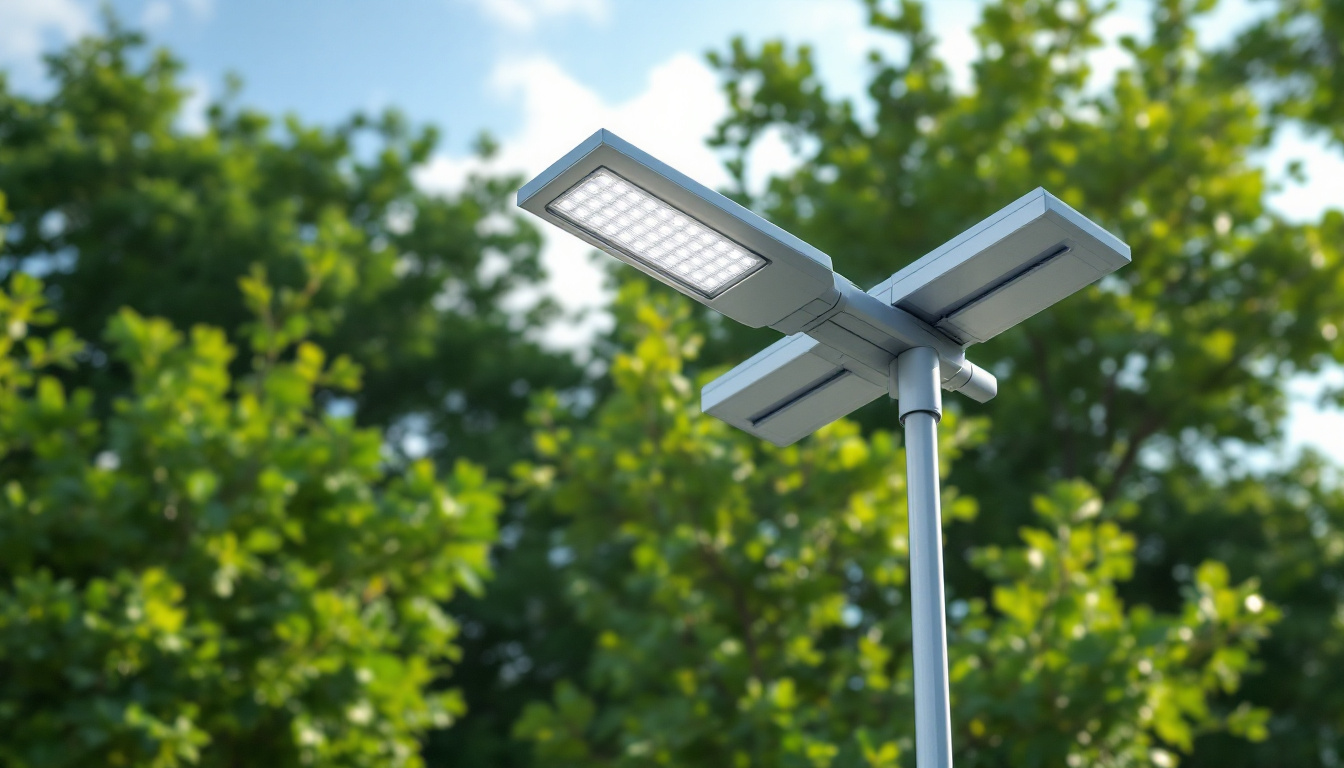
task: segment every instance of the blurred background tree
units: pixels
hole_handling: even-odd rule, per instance
[[[479,461],[498,476],[530,445],[523,415],[532,389],[569,389],[581,380],[571,356],[545,350],[529,339],[557,314],[549,300],[534,301],[524,312],[506,312],[504,297],[540,290],[539,237],[513,207],[518,178],[472,178],[458,195],[431,195],[416,189],[412,175],[428,161],[439,139],[435,128],[416,129],[394,109],[375,117],[359,114],[332,128],[305,125],[294,116],[274,117],[240,105],[238,83],[206,111],[205,126],[189,131],[181,119],[186,96],[180,60],[108,16],[103,31],[47,58],[53,93],[37,98],[9,91],[0,72],[0,189],[8,193],[12,220],[0,250],[0,272],[43,275],[49,304],[86,342],[79,367],[52,373],[65,384],[92,392],[94,412],[106,417],[115,399],[132,391],[128,367],[116,361],[102,331],[122,306],[185,328],[205,322],[234,336],[252,318],[235,284],[255,265],[263,266],[279,291],[307,292],[307,260],[328,259],[330,268],[309,299],[309,310],[290,316],[291,332],[310,332],[331,355],[349,355],[364,371],[359,390],[335,390],[318,382],[313,391],[317,410],[353,414],[357,423],[384,431],[386,458],[398,466],[425,455],[447,472],[461,457]],[[503,572],[497,598],[488,603],[467,600],[455,608],[471,631],[461,686],[478,693],[492,688],[495,669],[482,666],[475,648],[506,642],[516,626],[514,604],[535,599],[548,580],[528,577],[529,557]],[[501,716],[479,707],[495,733],[506,733],[521,700]],[[232,358],[229,373],[242,376],[252,368],[249,354]],[[505,530],[517,512],[512,504],[504,511]],[[480,138],[479,152],[494,151],[489,137]],[[504,632],[479,630],[503,624]]]
[[[391,473],[382,459],[382,434],[314,410],[316,388],[357,388],[359,369],[343,356],[330,361],[302,330],[310,302],[335,260],[320,258],[310,265],[309,292],[278,295],[259,273],[242,281],[256,319],[245,335],[251,371],[239,379],[228,372],[237,351],[220,329],[197,324],[187,337],[166,321],[124,309],[107,323],[108,364],[122,366],[130,389],[112,398],[109,416],[99,417],[90,389],[68,390],[52,373],[61,367],[77,370],[84,345],[46,303],[39,280],[17,272],[0,295],[0,550],[0,763],[10,766],[342,765],[422,765],[418,740],[431,728],[448,726],[464,709],[460,692],[429,690],[457,656],[456,624],[441,607],[460,588],[478,592],[486,575],[500,497],[482,469],[462,461],[445,481],[427,459]]]
[[[361,433],[360,472],[371,472],[384,461],[401,468],[425,453],[448,473],[464,457],[483,462],[498,473],[529,445],[523,415],[530,387],[566,388],[578,380],[578,367],[565,355],[547,352],[525,338],[555,313],[548,301],[511,315],[501,308],[502,297],[539,283],[538,236],[512,209],[515,178],[473,178],[457,196],[433,196],[415,189],[411,174],[426,162],[438,137],[433,129],[413,130],[396,111],[374,118],[358,115],[331,129],[303,125],[295,118],[276,119],[225,101],[210,108],[201,131],[183,127],[181,65],[167,50],[149,51],[143,38],[109,17],[104,31],[48,58],[54,91],[41,99],[11,93],[0,79],[0,190],[7,190],[11,217],[0,258],[3,273],[44,275],[46,300],[65,325],[87,340],[76,354],[79,365],[49,371],[54,380],[91,393],[90,418],[101,422],[114,414],[114,403],[136,396],[134,371],[103,332],[122,306],[163,318],[178,328],[210,323],[235,339],[255,317],[236,285],[254,267],[264,267],[279,297],[304,297],[305,311],[288,313],[283,332],[297,339],[312,334],[331,354],[351,356],[364,371],[360,388],[338,388],[313,380],[311,417],[353,410],[357,422],[385,432],[380,448]],[[375,708],[371,727],[387,728],[399,750],[441,717],[400,722],[400,714]],[[95,573],[55,560],[31,565],[81,588]],[[360,564],[350,579],[395,577],[382,555]],[[261,352],[224,359],[233,377],[249,375]],[[274,666],[274,651],[260,635],[248,653]],[[400,681],[414,704],[415,686],[428,683],[421,670]],[[12,547],[30,547],[27,528],[6,532]],[[322,452],[342,445],[335,437],[312,438]],[[390,641],[372,635],[360,641],[373,653]],[[250,642],[246,627],[224,626],[239,643]],[[221,726],[188,719],[195,735]],[[152,521],[129,521],[127,535],[152,537],[136,528]],[[425,658],[433,663],[446,648],[441,638]],[[307,514],[321,515],[326,500],[312,499]],[[409,637],[403,651],[411,664],[418,649]],[[322,279],[314,283],[309,265],[323,263]],[[158,516],[160,506],[144,500],[143,514]],[[335,697],[332,712],[355,702]],[[211,749],[224,755],[221,731]],[[445,581],[432,594],[446,600]],[[58,755],[59,740],[46,743]]]
[[[52,56],[53,94],[28,98],[0,86],[0,185],[13,212],[0,271],[44,276],[46,302],[87,342],[47,385],[90,392],[82,421],[106,430],[141,398],[143,376],[107,324],[216,325],[239,348],[266,349],[256,310],[232,286],[260,266],[278,302],[305,302],[273,329],[292,345],[268,364],[264,352],[226,358],[219,374],[241,383],[268,366],[303,366],[294,344],[304,337],[364,368],[364,389],[349,393],[318,376],[306,382],[312,451],[336,439],[319,413],[344,414],[382,432],[383,473],[423,472],[425,455],[446,475],[463,456],[508,479],[488,592],[450,601],[462,655],[445,684],[461,689],[467,715],[424,737],[425,718],[372,703],[384,756],[421,737],[429,765],[688,764],[912,765],[902,474],[891,409],[875,405],[797,447],[775,452],[697,414],[694,386],[772,340],[772,334],[737,328],[622,272],[617,331],[598,342],[591,372],[529,340],[558,316],[546,300],[510,314],[501,300],[542,286],[537,232],[512,209],[517,178],[474,178],[455,196],[425,195],[412,182],[437,138],[391,111],[324,129],[238,107],[236,89],[209,110],[203,129],[183,128],[180,62],[110,20],[102,33]],[[1344,520],[1337,457],[1281,458],[1288,378],[1339,361],[1344,309],[1343,215],[1291,221],[1265,206],[1270,184],[1259,154],[1292,125],[1338,137],[1339,2],[1284,0],[1267,19],[1222,47],[1199,46],[1194,26],[1216,1],[1153,0],[1149,35],[1121,41],[1132,59],[1110,82],[1090,71],[1109,3],[1078,0],[996,0],[983,5],[971,91],[954,90],[917,2],[864,1],[871,27],[899,42],[899,56],[873,55],[867,97],[857,103],[828,92],[806,44],[734,41],[714,54],[731,110],[714,137],[744,202],[832,254],[856,283],[872,284],[1033,187],[1044,186],[1130,242],[1136,262],[1101,285],[977,350],[1004,386],[990,407],[953,403],[946,421],[948,567],[958,761],[979,764],[1338,765],[1344,748]],[[43,565],[75,606],[96,581],[113,601],[159,588],[159,602],[196,598],[180,562],[161,554],[124,578],[91,554]],[[148,705],[147,687],[135,688],[136,722],[106,738],[187,760],[207,735],[227,743],[238,723],[190,714],[181,728]],[[791,141],[802,162],[753,197],[745,184],[751,150],[774,131]],[[69,466],[147,481],[128,468],[97,468],[105,447],[93,438],[70,447]],[[5,547],[32,548],[43,535],[7,507]],[[262,659],[281,652],[216,617],[231,637]],[[185,597],[142,581],[154,566],[186,586]],[[5,460],[6,479],[46,478],[24,460]],[[25,684],[49,693],[56,667],[34,666]],[[276,517],[318,515],[335,501],[317,498]],[[59,712],[57,695],[0,716]],[[310,547],[295,557],[312,568],[336,554]],[[386,651],[428,660],[444,645]],[[428,679],[408,677],[411,714]],[[107,665],[117,644],[80,651]],[[390,492],[396,482],[368,475],[369,493]],[[220,402],[241,403],[238,385],[214,392]],[[350,565],[364,579],[393,563]],[[161,516],[160,499],[127,502]]]

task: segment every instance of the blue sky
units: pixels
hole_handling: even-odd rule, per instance
[[[225,73],[236,72],[245,80],[244,101],[269,112],[294,112],[307,121],[330,123],[357,111],[397,105],[415,121],[433,123],[445,130],[445,143],[420,181],[430,188],[453,189],[473,170],[536,172],[598,127],[608,127],[711,186],[727,181],[720,163],[701,141],[725,110],[714,74],[704,61],[704,51],[723,48],[735,33],[754,41],[775,37],[813,43],[824,80],[833,91],[858,96],[864,87],[866,51],[892,44],[867,30],[858,0],[356,0],[112,0],[111,5],[124,20],[145,30],[187,60],[187,80],[199,92],[190,109],[197,115],[212,94],[220,94]],[[97,0],[0,0],[0,65],[11,71],[11,84],[26,91],[43,88],[39,53],[97,27]],[[1289,185],[1272,200],[1284,212],[1312,217],[1328,205],[1344,206],[1344,158],[1299,135],[1288,135],[1263,160],[1273,173],[1293,158],[1304,159],[1313,177],[1306,186]],[[597,274],[577,240],[550,237],[545,252],[554,291],[573,308],[597,306],[603,301]],[[968,83],[978,5],[974,0],[935,0],[930,21],[957,82]],[[1319,384],[1299,379],[1291,428],[1293,444],[1312,443],[1344,458],[1344,414],[1317,410],[1310,402]],[[1225,38],[1264,5],[1230,1],[1200,29],[1205,40]],[[1101,28],[1108,40],[1146,30],[1145,4],[1126,0]],[[752,158],[753,179],[788,168],[792,160],[784,141],[773,136]],[[486,169],[468,155],[472,138],[487,129],[503,143],[499,158]],[[556,328],[549,340],[574,347],[605,320],[599,315],[586,325]],[[1097,56],[1098,78],[1103,80],[1125,61],[1113,47]]]

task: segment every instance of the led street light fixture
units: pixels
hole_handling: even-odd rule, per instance
[[[712,299],[766,265],[763,258],[697,221],[688,214],[664,202],[602,166],[555,200],[547,209],[651,268]]]
[[[518,191],[519,206],[731,318],[751,327],[771,326],[785,333],[797,332],[831,309],[840,298],[829,257],[755,214],[661,162],[608,131],[598,131]]]
[[[896,397],[898,384],[889,374],[894,361],[913,348],[934,350],[940,387],[985,403],[998,392],[995,377],[966,360],[965,347],[992,337],[1129,262],[1129,247],[1041,188],[1029,193],[865,293],[832,270],[830,257],[605,130],[599,130],[518,191],[518,205],[732,319],[752,327],[769,326],[789,336],[706,386],[701,396],[704,411],[779,445],[791,443],[886,392]]]
[[[1040,187],[1017,200],[900,271],[871,292],[887,303],[917,316],[963,346],[985,341],[1131,262],[1130,247]]]

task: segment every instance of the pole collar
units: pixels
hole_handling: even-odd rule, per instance
[[[914,412],[927,412],[934,416],[935,421],[941,421],[941,383],[938,352],[930,347],[914,347],[902,353],[891,361],[889,368],[889,396],[898,400],[900,422],[904,423],[907,415]]]

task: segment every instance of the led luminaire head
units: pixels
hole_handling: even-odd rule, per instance
[[[519,206],[731,318],[751,327],[771,326],[785,333],[793,333],[834,306],[840,300],[829,257],[722,195],[698,183],[605,130],[598,131],[518,191]]]
[[[706,298],[714,298],[767,264],[764,259],[604,167],[599,168],[555,200],[547,209],[651,268],[690,288]]]
[[[901,270],[869,293],[923,320],[964,346],[987,340],[1127,264],[1132,259],[1129,246],[1040,187],[1012,203]]]

